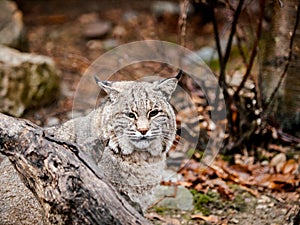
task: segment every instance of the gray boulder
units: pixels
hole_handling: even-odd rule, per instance
[[[182,186],[176,186],[177,190],[176,191],[174,186],[160,186],[156,189],[155,194],[155,199],[159,200],[163,198],[163,200],[159,202],[157,206],[166,207],[166,208],[175,209],[186,211],[192,210],[194,208],[193,201],[193,196],[188,189]],[[170,197],[165,197],[168,196]]]
[[[20,225],[29,225],[33,224],[38,225],[44,225],[43,216],[43,212],[41,207],[39,203],[36,199],[33,194],[23,183],[14,167],[8,159],[8,158],[0,154],[0,183],[1,181],[0,190],[0,224],[11,225],[19,224]]]
[[[59,81],[59,72],[56,68],[53,60],[49,57],[26,53],[22,53],[16,50],[0,45],[0,111],[17,117],[21,116],[25,109],[41,106],[52,101],[58,95]]]
[[[18,10],[17,5],[13,1],[1,0],[0,1],[0,44],[19,49],[25,50],[26,48],[26,41],[25,30],[22,18],[22,12]]]

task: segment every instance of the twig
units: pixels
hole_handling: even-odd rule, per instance
[[[221,48],[220,41],[218,26],[216,19],[214,8],[214,5],[210,4],[211,13],[213,16],[212,15],[212,20],[214,32],[214,36],[216,44],[217,50],[218,55],[219,59],[220,68],[224,67],[223,66],[223,56]]]
[[[247,66],[247,59],[246,54],[242,47],[241,42],[242,44],[242,39],[240,35],[239,34],[238,29],[235,34],[237,41],[237,46],[240,54],[242,58],[243,62],[244,65]],[[247,31],[248,30],[250,29],[252,34],[253,32],[254,34],[254,30],[252,25],[252,21],[250,17],[247,9],[249,8],[246,6],[250,5],[253,0],[248,0],[248,2],[245,2],[242,10],[246,9],[246,18],[249,25],[249,26],[246,27]],[[227,4],[229,9],[234,12],[235,10],[235,9],[229,0],[226,0],[226,4]],[[237,23],[238,28],[242,31],[244,38],[246,34],[245,28],[244,30],[245,26],[239,26]],[[257,2],[253,3],[256,4],[256,3]]]
[[[259,41],[261,36],[262,27],[263,15],[264,17],[265,0],[261,0],[260,3],[260,12],[259,23],[257,27],[256,34],[256,39],[253,46],[252,52],[250,58],[249,65],[248,63],[247,69],[242,81],[234,94],[236,98],[243,87],[244,87],[245,83],[250,75],[254,62],[255,58],[257,54],[257,50]]]
[[[281,75],[276,87],[270,96],[269,101],[268,100],[264,106],[264,108],[265,112],[269,112],[267,111],[271,108],[269,107],[278,91],[283,81],[286,76],[290,63],[292,58],[293,52],[293,46],[296,33],[300,18],[300,1],[297,7],[297,12],[295,24],[292,33],[290,41],[289,49],[289,53],[285,67]]]
[[[178,42],[181,46],[186,47],[186,36],[187,18],[187,13],[190,5],[189,0],[183,0],[180,5],[180,16],[178,22],[178,28],[179,26],[178,35]]]
[[[240,14],[241,14],[243,4],[244,0],[240,0],[236,10],[235,11],[232,24],[231,26],[231,30],[230,35],[228,40],[224,57],[223,56],[220,41],[219,33],[214,8],[215,10],[215,5],[213,2],[209,2],[210,9],[213,16],[212,19],[214,31],[214,36],[216,43],[217,50],[219,58],[220,68],[219,84],[223,90],[223,94],[225,99],[227,99],[226,104],[226,108],[227,106],[228,110],[233,103],[234,105],[232,97],[229,94],[227,90],[226,77],[226,65],[228,61],[230,55],[232,44],[233,38],[236,31],[237,22]],[[232,122],[229,118],[228,122],[229,120],[228,126],[230,131],[233,132],[232,126]],[[229,110],[229,115],[227,115],[230,119],[230,112]],[[219,97],[219,93],[215,93],[218,95]]]
[[[242,57],[243,64],[246,65],[247,65],[247,58],[245,53],[242,47],[242,43],[241,45],[242,40],[239,34],[237,33],[239,32],[236,32],[237,44],[238,49],[241,57]]]
[[[219,82],[222,86],[223,83],[224,85],[226,84],[225,77],[225,72],[227,63],[229,59],[230,54],[233,40],[234,35],[236,31],[236,28],[239,17],[242,11],[242,7],[244,2],[244,0],[240,0],[236,10],[234,14],[231,30],[227,44],[225,53],[222,64],[221,65],[220,73]]]

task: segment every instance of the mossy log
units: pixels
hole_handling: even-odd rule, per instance
[[[34,194],[40,203],[43,209],[46,223],[51,224],[151,224],[140,214],[106,181],[101,172],[77,145],[59,140],[46,134],[43,129],[26,120],[22,120],[0,114],[0,152],[8,157],[15,167],[21,176],[25,184]]]

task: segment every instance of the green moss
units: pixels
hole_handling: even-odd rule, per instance
[[[160,206],[154,206],[153,209],[155,212],[161,215],[165,215],[167,211],[168,212],[170,209],[169,208]]]
[[[210,191],[206,194],[201,193],[195,190],[191,190],[192,195],[193,193],[194,201],[194,206],[195,210],[201,212],[203,215],[208,216],[210,213],[210,209],[209,205],[214,204],[220,201],[219,199],[220,197],[218,193]]]
[[[187,156],[190,158],[192,158],[198,161],[199,161],[201,160],[204,153],[204,151],[196,149],[191,149],[187,152]]]
[[[221,159],[227,162],[232,162],[233,158],[233,155],[220,155]]]
[[[212,60],[208,62],[205,63],[208,63],[210,68],[212,71],[216,71],[220,70],[220,64],[218,59],[214,60]]]
[[[196,152],[198,150],[193,149],[189,149],[187,152],[186,156],[188,157],[186,158],[191,158]]]
[[[233,202],[234,208],[239,211],[242,212],[246,212],[247,210],[247,203],[245,201],[245,197],[241,194],[237,194],[234,199]]]
[[[191,221],[191,216],[188,214],[182,214],[181,217],[181,219],[189,221],[190,219]]]
[[[235,195],[234,199],[230,202],[231,208],[241,212],[246,212],[250,206],[251,208],[253,204],[254,203],[250,200],[252,199],[256,200],[255,199],[250,193],[240,188],[239,185],[235,184],[229,185],[233,192],[234,190]],[[248,202],[247,200],[248,198]]]

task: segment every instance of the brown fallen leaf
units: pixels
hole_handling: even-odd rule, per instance
[[[191,187],[192,187],[193,183],[191,182],[181,181],[176,182],[177,185],[181,185],[188,188]]]
[[[298,170],[299,166],[299,164],[293,159],[289,159],[284,165],[282,171],[283,174],[296,174]]]
[[[218,190],[218,192],[224,196],[229,199],[232,199],[234,195],[234,193],[229,187],[225,181],[219,178],[214,179],[208,180],[205,183],[205,185],[210,187],[210,188],[214,189],[214,188]]]
[[[223,167],[223,170],[227,172],[228,176],[229,179],[236,183],[239,183],[243,185],[253,185],[253,179],[254,179],[252,175],[242,167],[238,165],[233,165],[231,166]]]
[[[240,186],[241,188],[247,191],[255,197],[258,198],[260,197],[260,195],[258,191],[259,190],[249,188],[245,186],[241,185]]]
[[[268,187],[268,188],[276,190],[291,190],[297,186],[299,186],[299,179],[295,179],[295,176],[291,174],[272,174],[270,178],[270,183]]]
[[[220,221],[220,219],[216,216],[214,215],[204,216],[201,214],[194,214],[196,215],[192,215],[191,218],[194,219],[199,219],[203,220],[207,222],[215,223],[219,223]]]
[[[270,182],[271,178],[270,179],[271,175],[272,174],[268,174],[264,173],[266,174],[260,173],[262,174],[258,174],[254,177],[254,181],[257,186],[263,187],[267,188],[270,184],[271,180]]]

